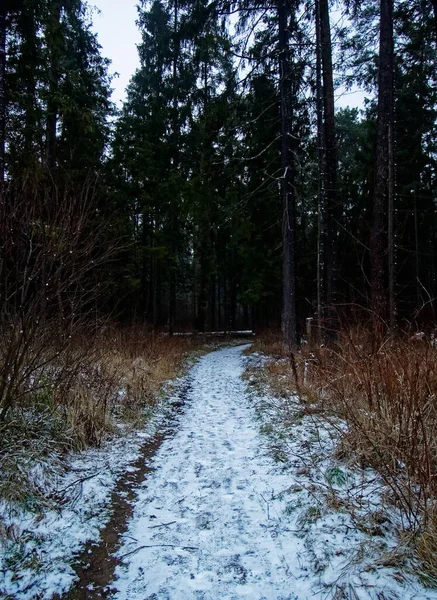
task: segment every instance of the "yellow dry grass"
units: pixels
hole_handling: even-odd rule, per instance
[[[114,432],[119,423],[132,428],[145,422],[162,394],[164,384],[182,374],[190,356],[203,341],[189,337],[173,338],[155,334],[146,328],[106,328],[91,334],[77,336],[63,353],[57,353],[51,348],[47,348],[48,361],[41,357],[40,364],[45,366],[34,371],[31,378],[23,378],[23,386],[28,385],[26,393],[19,397],[4,422],[0,423],[0,498],[25,505],[31,496],[37,504],[46,502],[45,493],[31,476],[35,465],[49,480],[54,470],[63,470],[62,455],[71,450],[83,450],[90,446],[98,446]],[[46,477],[41,475],[42,484]]]
[[[94,362],[84,366],[73,383],[67,390],[61,390],[68,407],[67,418],[69,428],[77,441],[76,446],[85,447],[90,444],[99,444],[107,432],[111,430],[114,417],[129,421],[134,425],[139,423],[144,416],[144,409],[152,409],[165,383],[181,375],[189,353],[193,351],[196,341],[189,338],[174,338],[156,334],[146,328],[135,327],[122,329],[107,329],[97,335],[94,341],[95,345]]]

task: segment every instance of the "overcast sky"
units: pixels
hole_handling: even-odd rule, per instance
[[[112,60],[111,73],[117,72],[119,76],[113,80],[112,85],[114,89],[112,100],[119,105],[125,98],[125,90],[132,75],[139,65],[137,46],[142,39],[136,25],[137,13],[136,6],[139,0],[90,0],[90,4],[95,6],[101,12],[93,14],[93,28],[97,32],[99,41],[102,47],[102,55]],[[336,93],[336,107],[355,106],[362,107],[364,96],[363,92],[349,93],[339,97],[343,91],[339,90]]]
[[[114,90],[112,100],[118,104],[125,98],[125,89],[132,75],[139,65],[137,46],[141,39],[139,31],[136,25],[137,13],[137,0],[91,0],[91,4],[100,10],[100,14],[94,13],[93,18],[93,28],[97,32],[99,41],[102,47],[102,55],[112,60],[111,73],[118,72],[119,76],[113,80],[112,86]]]

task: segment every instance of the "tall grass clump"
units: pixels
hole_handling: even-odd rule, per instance
[[[437,352],[429,339],[406,336],[389,336],[377,343],[366,329],[341,332],[337,341],[324,348],[314,349],[307,384],[318,392],[331,409],[347,420],[348,430],[342,442],[345,451],[349,449],[358,455],[363,464],[371,465],[379,471],[392,492],[392,499],[403,511],[409,526],[426,525],[433,520],[437,490],[437,401]]]
[[[378,471],[387,489],[385,496],[388,503],[397,507],[404,521],[404,529],[411,533],[417,553],[429,575],[437,582],[437,562],[434,557],[437,547],[437,352],[432,340],[423,335],[388,335],[383,339],[376,340],[371,331],[363,327],[341,331],[335,339],[323,345],[303,346],[291,362],[279,348],[278,336],[271,332],[255,344],[255,348],[283,359],[270,362],[266,365],[267,379],[274,393],[284,396],[299,391],[302,402],[317,403],[319,411],[328,418],[335,416],[345,420],[348,427],[339,431],[340,439],[338,453],[363,467],[372,467]],[[292,361],[297,367],[297,373],[292,367]]]
[[[140,427],[154,410],[164,384],[180,374],[195,341],[189,338],[173,338],[158,335],[143,327],[120,328],[107,326],[92,332],[77,332],[69,345],[58,354],[49,345],[46,350],[47,361],[34,371],[29,381],[26,374],[29,367],[25,360],[22,367],[22,395],[16,399],[0,425],[0,499],[18,503],[31,509],[29,504],[41,506],[46,503],[50,480],[65,469],[64,458],[69,451],[86,449],[91,446],[99,446],[112,436],[127,432],[126,428]]]

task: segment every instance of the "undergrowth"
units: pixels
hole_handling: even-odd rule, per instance
[[[155,406],[164,383],[180,375],[188,356],[201,343],[196,339],[162,336],[142,327],[120,328],[105,327],[93,334],[77,334],[65,350],[59,354],[51,346],[45,349],[48,359],[39,356],[38,367],[26,373],[28,366],[24,361],[22,367],[23,375],[17,388],[16,400],[0,425],[0,500],[17,504],[25,509],[36,510],[51,504],[50,491],[46,484],[64,469],[63,457],[71,450],[83,450],[91,446],[99,446],[122,426],[122,431],[140,425]],[[0,531],[0,536],[8,533]],[[30,349],[26,356],[32,354]]]
[[[363,468],[370,467],[378,471],[386,489],[385,497],[386,507],[395,506],[401,513],[403,520],[403,538],[407,534],[425,584],[435,586],[437,582],[437,425],[437,350],[426,336],[399,335],[386,337],[377,343],[368,330],[357,328],[340,332],[335,340],[325,345],[311,347],[304,345],[292,358],[284,352],[279,333],[272,331],[258,337],[251,350],[261,352],[270,357],[256,375],[258,382],[268,386],[273,395],[285,398],[298,393],[304,413],[315,412],[328,420],[341,418],[348,426],[338,430],[339,442],[336,455]]]

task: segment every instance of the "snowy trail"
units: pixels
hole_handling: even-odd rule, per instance
[[[229,599],[292,599],[305,597],[296,594],[295,579],[289,569],[279,541],[275,536],[275,527],[280,516],[275,514],[269,499],[288,484],[286,477],[274,472],[275,464],[261,443],[254,412],[250,406],[245,384],[241,378],[244,366],[243,347],[219,350],[203,357],[191,372],[191,391],[177,434],[164,442],[153,461],[154,472],[140,489],[133,516],[118,554],[121,559],[112,588],[118,590],[113,596],[118,600],[179,600],[201,598],[206,600]]]
[[[338,431],[347,424],[327,419],[295,396],[277,398],[246,385],[241,376],[248,365],[250,383],[257,383],[257,376],[268,364],[262,355],[243,356],[244,346],[214,351],[200,359],[187,376],[176,382],[144,429],[114,439],[104,447],[71,456],[70,471],[59,481],[58,489],[71,491],[61,511],[49,510],[42,516],[29,511],[10,512],[0,505],[0,519],[15,529],[18,537],[0,555],[0,597],[9,600],[85,600],[105,598],[116,600],[295,600],[342,598],[362,600],[437,600],[437,590],[424,588],[416,566],[399,545],[400,512],[388,500],[387,489],[376,472],[347,463],[337,456]]]

